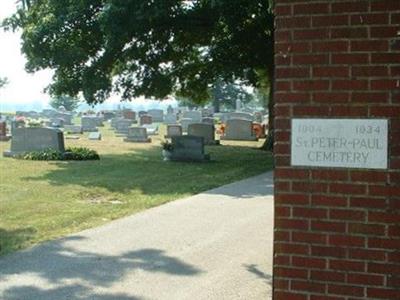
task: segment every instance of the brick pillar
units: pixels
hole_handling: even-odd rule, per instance
[[[275,94],[275,160],[276,164],[275,179],[274,300],[325,300],[400,299],[400,0],[336,1],[276,0],[276,37],[275,52],[276,71]],[[292,118],[339,118],[388,119],[388,168],[383,170],[325,167],[295,167],[291,165],[291,122]]]

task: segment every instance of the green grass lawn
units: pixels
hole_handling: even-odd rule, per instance
[[[107,127],[101,129],[103,136],[103,141],[89,141],[86,134],[79,140],[66,140],[66,146],[85,146],[98,151],[101,157],[101,161],[71,162],[54,162],[26,161],[0,157],[0,255],[28,247],[39,242],[51,239],[99,225],[130,214],[177,199],[188,196],[225,184],[264,172],[272,168],[272,154],[256,149],[263,142],[223,142],[222,146],[206,147],[213,161],[209,163],[191,163],[163,162],[161,156],[160,137],[153,137],[152,144],[141,144],[125,143]],[[0,142],[1,153],[10,147],[9,142]]]

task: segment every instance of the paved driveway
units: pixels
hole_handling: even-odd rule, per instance
[[[109,300],[164,299],[168,300],[187,299],[194,300],[201,299],[214,300],[229,299],[262,300],[271,298],[273,220],[272,173],[268,173],[228,185],[191,197],[166,204],[110,223],[104,226],[88,230],[23,251],[0,258],[0,299],[20,300],[29,299],[35,300],[90,299]]]

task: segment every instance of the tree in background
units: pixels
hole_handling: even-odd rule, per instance
[[[65,95],[60,95],[62,96],[57,96],[52,98],[50,101],[50,106],[54,108],[55,109],[59,109],[60,106],[62,106],[68,111],[73,111],[79,106],[79,102],[81,102],[76,98]]]
[[[253,99],[253,95],[246,91],[244,87],[241,85],[233,83],[226,83],[221,80],[218,80],[211,90],[212,103],[214,108],[214,112],[219,112],[221,107],[221,106],[229,110],[236,109],[236,101],[239,100],[244,104],[248,103]]]
[[[5,20],[4,25],[6,29],[22,29],[22,50],[28,59],[27,70],[33,72],[47,68],[54,69],[55,75],[49,89],[52,94],[77,96],[81,91],[88,104],[102,103],[113,92],[120,93],[122,100],[131,100],[138,96],[153,97],[160,99],[172,94],[188,98],[197,103],[202,103],[211,97],[211,87],[220,79],[228,83],[233,83],[239,80],[256,88],[273,81],[273,19],[271,0],[165,0],[161,1],[135,0],[84,0],[80,1],[62,0],[22,0],[23,4],[14,16]]]
[[[2,78],[0,76],[0,88],[1,88],[8,84],[8,79],[6,77]]]

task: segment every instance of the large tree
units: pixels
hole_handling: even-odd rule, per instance
[[[173,93],[200,102],[210,98],[210,89],[216,81],[221,78],[226,82],[233,82],[239,79],[258,88],[273,79],[273,16],[269,0],[119,0],[22,0],[23,4],[15,15],[7,19],[4,24],[7,29],[22,29],[23,51],[28,58],[27,70],[32,72],[47,68],[54,69],[55,74],[49,90],[55,95],[67,94],[74,96],[81,92],[87,102],[93,104],[103,102],[113,92],[118,92],[123,100],[130,100],[139,96],[162,98]]]
[[[79,105],[79,100],[76,98],[66,95],[60,95],[62,96],[57,96],[53,97],[50,101],[50,106],[54,108],[54,109],[58,109],[62,106],[63,107],[68,111],[74,111]]]

